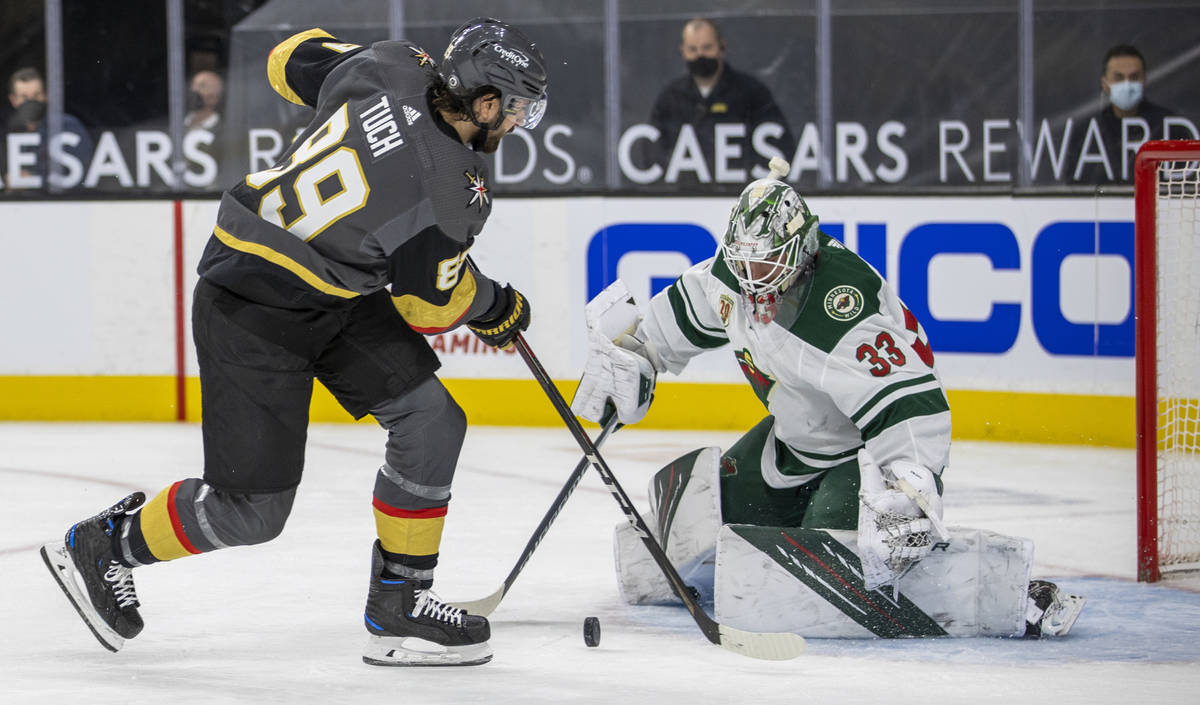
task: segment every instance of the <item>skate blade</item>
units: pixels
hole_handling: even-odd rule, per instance
[[[491,660],[493,654],[487,642],[460,646],[442,646],[429,641],[413,637],[383,637],[371,635],[369,639],[362,658],[365,664],[380,666],[467,666],[483,664]]]
[[[94,636],[108,651],[117,652],[123,647],[125,639],[108,626],[92,606],[89,598],[77,579],[78,571],[63,542],[55,542],[44,545],[39,551],[46,566],[65,595]]]
[[[1048,624],[1043,625],[1043,633],[1056,637],[1063,637],[1070,631],[1086,603],[1086,599],[1081,596],[1062,594],[1059,599],[1059,605],[1057,605],[1056,613],[1051,615]]]

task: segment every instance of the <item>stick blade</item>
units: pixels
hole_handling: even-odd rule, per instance
[[[457,601],[448,603],[453,607],[465,610],[469,614],[477,615],[487,617],[496,609],[502,600],[506,591],[503,584],[496,591],[485,597],[471,601]]]
[[[799,656],[806,650],[806,640],[797,634],[786,633],[749,632],[725,625],[719,625],[719,644],[722,648],[747,657],[766,660],[789,660]]]

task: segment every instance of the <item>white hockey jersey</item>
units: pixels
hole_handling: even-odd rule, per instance
[[[818,477],[827,469],[852,461],[864,445],[883,468],[900,459],[915,462],[940,474],[948,461],[951,427],[948,402],[934,367],[934,358],[919,323],[879,274],[865,261],[823,233],[813,274],[784,294],[775,320],[765,325],[754,320],[721,253],[687,270],[676,282],[653,298],[639,330],[655,346],[668,370],[678,374],[692,357],[717,347],[731,345],[743,372],[774,420],[775,443],[768,442],[764,455],[777,448],[775,462],[763,462],[764,480],[774,488],[797,487]]]

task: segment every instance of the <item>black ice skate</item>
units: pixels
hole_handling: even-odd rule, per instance
[[[442,602],[430,591],[431,581],[382,577],[383,561],[377,542],[373,552],[370,587],[364,618],[370,636],[363,657],[365,664],[386,666],[461,666],[482,664],[491,660],[492,652],[487,642],[490,636],[490,628],[486,617],[470,614]]]
[[[1031,580],[1029,584],[1028,598],[1026,638],[1062,637],[1067,634],[1077,619],[1086,602],[1084,597],[1066,594],[1056,584],[1043,580]]]
[[[146,499],[143,493],[135,492],[94,517],[77,523],[69,529],[63,541],[46,544],[40,550],[43,560],[64,593],[92,632],[104,647],[114,652],[122,648],[125,640],[136,636],[143,629],[143,621],[137,610],[138,602],[130,569],[117,562],[112,549],[112,535],[123,517],[142,505]]]

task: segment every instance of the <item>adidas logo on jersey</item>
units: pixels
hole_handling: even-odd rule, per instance
[[[421,117],[421,113],[415,109],[408,105],[403,105],[403,112],[406,119],[407,125],[411,126],[417,120]]]

